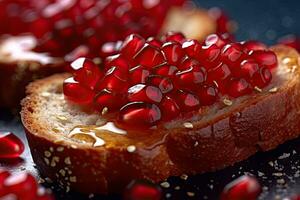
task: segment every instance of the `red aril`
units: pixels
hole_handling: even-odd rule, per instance
[[[170,96],[164,96],[161,102],[159,107],[160,107],[162,114],[162,120],[164,121],[168,121],[173,119],[180,115],[180,109],[177,102],[176,103],[175,99]]]
[[[272,75],[269,69],[265,67],[263,67],[259,69],[253,76],[252,81],[251,83],[253,87],[258,86],[256,87],[263,88],[268,85],[271,81],[272,77]]]
[[[124,195],[124,199],[127,200],[161,200],[162,198],[162,192],[159,186],[156,185],[148,181],[144,180],[143,181],[139,180],[140,181],[133,181],[128,185]]]
[[[90,104],[93,100],[94,96],[94,92],[88,88],[86,88],[83,86],[72,77],[67,79],[66,79],[63,84],[63,91],[65,96],[68,100],[78,104]]]
[[[182,62],[182,63],[178,65],[178,68],[181,70],[185,70],[195,65],[200,65],[199,61],[196,61],[198,60],[192,58],[186,57]]]
[[[249,60],[244,60],[241,62],[239,70],[237,70],[235,71],[239,73],[235,75],[238,75],[247,79],[248,80],[250,80],[253,76],[259,69],[259,67],[258,63],[254,60],[248,59]]]
[[[172,82],[170,78],[158,75],[153,75],[149,76],[147,80],[147,84],[155,86],[159,88],[163,94],[166,93],[170,92],[172,91],[174,87]]]
[[[227,42],[223,37],[218,34],[212,34],[208,36],[207,36],[204,42],[205,46],[210,46],[214,44],[220,48],[223,48],[227,43]]]
[[[197,94],[198,94],[200,100],[200,104],[203,106],[206,106],[214,104],[217,101],[218,97],[218,92],[217,88],[213,85],[205,85],[207,84],[203,85],[197,90]]]
[[[191,58],[196,58],[199,53],[200,53],[201,49],[201,45],[197,40],[191,39],[190,40],[186,40],[184,43],[183,41],[182,48],[186,54],[187,55]]]
[[[167,62],[169,63],[167,64],[176,65],[180,60],[181,62],[182,57],[184,56],[184,52],[179,43],[175,42],[167,42],[166,44],[165,42],[161,48],[162,52],[163,52]]]
[[[148,128],[153,126],[157,124],[161,119],[161,112],[159,108],[159,107],[154,104],[152,104],[141,102],[133,102],[127,104],[120,109],[119,116],[119,121],[126,126],[128,126],[134,129],[144,128]]]
[[[235,180],[227,185],[226,186],[223,191],[220,199],[223,200],[257,200],[259,196],[262,191],[261,187],[259,183],[255,178],[245,175],[244,175]]]
[[[176,77],[177,75],[177,81],[176,79],[177,84],[184,88],[192,90],[194,89],[201,84],[205,82],[206,78],[206,70],[198,65],[194,65],[189,68],[183,71],[181,71],[177,72]]]
[[[202,46],[202,48],[197,58],[200,63],[207,69],[211,68],[215,66],[220,63],[220,60],[221,48],[216,45],[217,44],[211,44],[213,45]]]
[[[6,179],[10,176],[10,173],[7,171],[0,169],[0,198],[8,193],[8,192],[4,186],[4,183]]]
[[[173,32],[171,31],[167,33],[162,37],[162,41],[165,42],[176,42],[180,43],[180,44],[184,42],[185,38],[185,36],[181,33],[177,32]]]
[[[239,62],[243,55],[242,47],[243,46],[238,43],[232,43],[224,46],[221,53],[221,58],[223,62],[227,64],[231,67],[236,66]]]
[[[131,102],[140,101],[150,103],[158,103],[161,101],[162,97],[162,93],[159,88],[154,86],[142,84],[138,84],[133,86],[128,89],[127,99]]]
[[[249,82],[243,78],[233,78],[233,79],[229,81],[227,91],[230,96],[235,98],[249,94],[253,91],[251,86]]]
[[[187,112],[191,111],[196,110],[199,108],[200,104],[199,98],[194,94],[188,91],[184,90],[180,90],[175,94],[176,100],[178,103],[181,111],[183,112]]]
[[[128,71],[130,67],[129,64],[129,62],[119,54],[114,55],[110,56],[105,59],[105,65],[104,63],[105,69],[106,70],[107,70],[111,68],[116,66],[124,70],[127,70]]]
[[[125,95],[123,94],[113,92],[106,89],[104,89],[95,96],[94,103],[96,110],[100,111],[100,113],[107,112],[111,112],[115,111],[121,107],[125,102]],[[107,109],[107,111],[103,110],[106,109]]]
[[[2,133],[0,132],[0,159],[4,159],[17,158],[23,153],[24,149],[24,145],[22,141],[16,136],[12,133],[10,132]]]
[[[17,197],[22,199],[23,200],[31,200],[35,199],[37,191],[37,183],[34,177],[31,175],[25,172],[23,172],[19,174],[14,174],[8,177],[4,182],[4,188],[7,192],[7,194],[15,194]]]
[[[176,66],[167,64],[163,64],[163,65],[158,66],[154,68],[152,69],[154,70],[152,70],[154,74],[168,77],[172,79],[174,78],[176,73],[178,72],[178,68]]]
[[[147,43],[158,48],[160,48],[162,46],[162,42],[159,40],[153,37],[149,37],[146,41]]]
[[[123,54],[127,59],[134,57],[143,46],[144,46],[145,42],[144,38],[136,34],[131,34],[125,39],[122,45],[121,50],[122,56]]]
[[[162,53],[159,49],[148,44],[145,44],[145,45],[138,53],[134,58],[135,63],[137,63],[146,67],[149,69],[164,63],[165,61],[164,55]]]
[[[278,63],[277,62],[277,57],[275,53],[269,50],[258,50],[250,53],[250,57],[255,60],[262,66],[264,66],[270,69],[272,69],[276,67]]]
[[[228,65],[224,63],[220,63],[218,66],[208,71],[208,82],[212,83],[213,81],[217,81],[215,82],[220,83],[225,80],[228,79],[231,75],[232,74],[230,69],[229,69]]]
[[[266,50],[267,48],[268,47],[264,44],[258,41],[252,40],[248,40],[250,41],[241,42],[242,46],[244,52],[248,54],[252,51],[262,50]]]
[[[103,77],[103,72],[99,70],[101,69],[91,60],[86,58],[78,58],[73,63],[72,61],[71,66],[72,71],[73,69],[74,79],[84,86],[89,88],[92,90],[94,89],[98,81]]]
[[[147,78],[150,74],[151,72],[145,67],[141,65],[139,65],[135,67],[130,69],[129,72],[129,78],[130,82],[132,85],[140,83],[146,83]]]

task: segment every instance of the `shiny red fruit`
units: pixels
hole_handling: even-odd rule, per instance
[[[161,119],[161,112],[159,108],[159,107],[154,104],[152,104],[141,102],[133,102],[127,104],[120,109],[119,116],[119,120],[123,125],[131,127],[132,129],[147,128],[151,127],[157,124]]]
[[[154,184],[148,181],[142,180],[144,181],[139,180],[141,181],[133,181],[128,185],[124,195],[124,199],[127,200],[161,200],[162,198],[162,193],[161,188]]]
[[[20,174],[14,174],[8,177],[4,182],[4,188],[7,192],[7,194],[15,194],[17,197],[22,199],[23,200],[31,200],[35,199],[37,192],[37,183],[34,177],[31,175],[25,172],[24,172]]]
[[[211,82],[215,81],[219,83],[227,79],[231,76],[232,73],[227,64],[221,63],[218,66],[212,69],[208,72],[208,82],[213,83]]]
[[[259,196],[262,191],[261,187],[259,183],[255,178],[245,175],[241,177],[240,177],[227,185],[225,187],[223,191],[220,199],[223,200],[257,200]]]
[[[139,64],[144,66],[150,69],[154,67],[164,63],[165,61],[164,55],[162,53],[159,49],[148,44],[146,44],[138,53],[134,58],[134,61]]]
[[[254,60],[249,59],[247,60],[242,61],[240,65],[240,69],[239,70],[235,70],[240,74],[235,74],[238,75],[247,79],[248,80],[252,79],[253,75],[259,70],[259,66],[257,62]]]
[[[109,89],[107,90],[113,91],[118,93],[122,93],[126,92],[129,86],[128,79],[128,71],[126,71],[120,68],[114,67],[113,67],[107,71],[103,79],[99,82],[97,86],[97,90],[100,91],[104,89]]]
[[[185,38],[185,36],[181,33],[177,32],[173,32],[171,31],[167,33],[163,36],[162,40],[165,42],[176,42],[180,43],[180,44],[184,42]]]
[[[185,70],[195,65],[200,65],[199,61],[198,61],[195,59],[187,57],[187,58],[184,59],[180,65],[178,65],[178,68],[181,70]]]
[[[176,75],[177,77],[177,81],[176,79],[177,84],[184,88],[188,89],[193,90],[198,86],[206,81],[206,70],[198,65],[194,65],[189,68],[183,71],[179,71]]]
[[[168,64],[175,65],[183,58],[184,54],[184,53],[183,49],[182,49],[180,44],[176,42],[167,42],[166,44],[165,42],[161,48],[162,52],[163,52],[166,59],[168,63]]]
[[[172,79],[174,78],[176,73],[178,72],[178,68],[176,66],[167,64],[163,64],[163,65],[158,66],[154,68],[152,69],[154,70],[152,70],[154,74],[168,77]]]
[[[136,34],[131,34],[125,39],[122,45],[121,50],[122,56],[123,54],[126,58],[130,59],[136,55],[141,49],[144,46],[145,42],[144,38]]]
[[[210,46],[214,44],[220,48],[222,48],[226,45],[228,41],[221,36],[222,35],[216,34],[212,34],[208,36],[207,36],[204,42],[205,46]]]
[[[4,185],[5,180],[10,176],[10,173],[7,171],[0,169],[0,198],[8,193],[7,192],[7,191]]]
[[[105,69],[106,70],[108,70],[113,67],[117,67],[128,71],[130,67],[128,61],[119,54],[115,54],[117,55],[110,56],[105,59],[105,65],[104,63]]]
[[[91,90],[83,86],[72,77],[67,79],[66,79],[63,84],[63,90],[65,98],[68,99],[68,100],[78,104],[90,104],[93,100],[94,96],[94,92]]]
[[[243,78],[233,78],[233,79],[229,81],[227,91],[228,95],[235,98],[249,94],[253,91],[251,86],[249,82]]]
[[[162,114],[162,120],[164,121],[168,121],[173,119],[180,115],[180,109],[177,102],[176,102],[174,98],[168,96],[164,96],[159,106],[161,110]]]
[[[178,102],[180,109],[183,112],[187,112],[191,111],[196,110],[199,108],[200,104],[199,98],[194,94],[188,91],[182,90],[180,90],[175,94],[176,102]]]
[[[171,79],[170,78],[158,75],[153,75],[149,76],[147,80],[147,84],[155,86],[159,88],[163,94],[172,91],[174,87]]]
[[[250,41],[246,41],[241,43],[242,45],[243,51],[248,54],[252,51],[262,50],[266,50],[267,48],[268,47],[264,44],[258,41],[252,40],[248,40]]]
[[[217,101],[218,97],[218,92],[217,88],[213,85],[203,85],[197,90],[197,94],[200,100],[200,104],[203,106],[206,106],[214,104]]]
[[[71,65],[71,69],[73,70],[74,78],[77,81],[83,86],[84,86],[92,90],[94,89],[98,81],[103,77],[103,72],[99,70],[101,69],[91,60],[86,58],[79,58],[72,62]]]
[[[129,74],[129,79],[131,84],[134,85],[140,83],[146,83],[147,78],[151,73],[147,68],[141,65],[139,65],[135,67],[130,69]]]
[[[160,48],[162,46],[162,42],[159,40],[153,37],[149,37],[146,41],[147,43],[158,48]]]
[[[250,57],[255,60],[262,66],[264,66],[270,69],[272,69],[276,67],[278,63],[276,54],[272,51],[266,50],[258,50],[250,53]]]
[[[106,110],[107,108],[107,112],[112,112],[118,110],[125,102],[125,95],[123,94],[113,92],[106,89],[104,89],[95,96],[94,103],[96,110],[103,112],[105,108]]]
[[[226,63],[231,67],[238,64],[238,62],[242,59],[243,53],[242,49],[242,45],[238,43],[232,43],[224,46],[221,53],[221,58],[222,62]]]
[[[264,67],[261,68],[254,74],[252,79],[252,83],[251,83],[253,87],[258,86],[256,87],[263,88],[265,87],[271,82],[272,78],[272,74],[268,68]]]
[[[210,45],[202,46],[202,49],[199,54],[197,60],[199,60],[200,63],[203,64],[206,69],[212,68],[213,67],[220,63],[221,48],[216,45],[217,44],[214,44]]]
[[[192,58],[196,58],[199,53],[200,53],[201,49],[202,48],[200,43],[196,40],[192,39],[188,40],[187,39],[184,43],[183,41],[182,48],[186,54],[187,55]]]
[[[16,136],[12,133],[8,132],[4,133],[0,133],[0,159],[4,159],[17,158],[23,153],[25,147],[24,146],[23,142]]]
[[[142,102],[153,103],[159,103],[162,99],[162,94],[161,90],[157,87],[149,85],[142,84],[138,84],[133,86],[128,89],[127,99],[131,102],[142,101]]]

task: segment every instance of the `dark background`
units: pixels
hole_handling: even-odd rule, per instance
[[[218,199],[220,193],[225,185],[232,180],[244,174],[251,174],[257,177],[263,186],[263,193],[259,199],[281,199],[300,192],[300,153],[300,139],[279,146],[279,148],[273,151],[265,153],[260,153],[243,162],[216,173],[211,173],[190,177],[186,180],[177,177],[171,177],[169,180],[171,187],[164,190],[164,196],[168,199],[184,200],[185,199]],[[246,0],[202,0],[195,3],[207,9],[216,6],[221,8],[227,12],[229,16],[239,24],[236,36],[238,40],[253,39],[257,39],[270,44],[275,44],[278,38],[284,35],[293,33],[300,35],[300,1],[294,0]],[[0,110],[0,131],[12,131],[17,134],[25,140],[24,134],[18,118],[4,110]],[[15,163],[0,163],[0,167],[7,167],[13,171],[19,171],[28,170],[37,174],[31,159],[28,149],[23,155],[24,160],[20,160]],[[88,199],[77,194],[71,194],[65,195],[56,190],[57,199],[67,200]],[[93,199],[120,199],[117,197],[97,197]],[[180,186],[180,190],[176,190],[176,186]]]

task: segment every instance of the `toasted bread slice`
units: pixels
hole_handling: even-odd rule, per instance
[[[43,176],[55,181],[67,191],[71,189],[85,193],[103,193],[120,192],[130,180],[143,178],[158,182],[163,180],[170,176],[201,173],[218,170],[245,159],[259,151],[266,151],[274,148],[285,141],[298,137],[300,133],[300,86],[299,55],[294,49],[283,46],[276,46],[271,49],[278,55],[279,66],[273,73],[272,83],[261,91],[231,101],[227,99],[215,105],[202,109],[200,113],[189,119],[183,119],[169,123],[149,133],[145,131],[125,134],[124,130],[117,129],[103,119],[99,113],[88,112],[64,100],[62,89],[62,81],[70,75],[68,74],[55,75],[32,83],[27,89],[28,96],[23,100],[21,113],[22,121],[26,131],[34,161]],[[76,127],[80,127],[87,133],[77,137],[72,137]]]
[[[25,86],[30,82],[36,79],[50,75],[56,73],[64,71],[64,62],[62,58],[56,58],[52,57],[45,53],[38,53],[33,51],[37,44],[37,40],[33,36],[27,35],[21,36],[2,37],[0,40],[0,107],[8,107],[12,108],[18,106],[19,102],[25,95]]]

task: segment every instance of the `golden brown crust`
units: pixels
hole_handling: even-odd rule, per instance
[[[183,173],[192,174],[214,171],[231,165],[245,159],[259,151],[266,151],[274,148],[285,141],[298,137],[300,133],[300,105],[299,56],[295,50],[282,46],[277,46],[272,49],[277,53],[280,65],[293,69],[291,78],[284,83],[284,87],[279,88],[277,92],[267,92],[237,106],[233,110],[205,123],[201,121],[193,122],[193,128],[176,128],[166,131],[157,131],[155,135],[149,137],[157,137],[159,142],[149,148],[144,146],[145,142],[131,143],[136,146],[135,152],[130,152],[125,148],[129,142],[119,138],[118,144],[96,148],[82,144],[74,146],[73,142],[65,138],[59,133],[55,135],[49,133],[45,124],[39,123],[39,117],[35,116],[40,98],[38,94],[54,84],[58,87],[69,74],[57,75],[35,82],[28,87],[28,96],[23,100],[21,116],[29,142],[33,158],[42,175],[56,181],[67,190],[71,189],[85,193],[103,193],[120,192],[129,181],[133,179],[145,178],[157,182],[165,179],[170,176],[175,176]],[[288,56],[289,62],[285,60]]]

